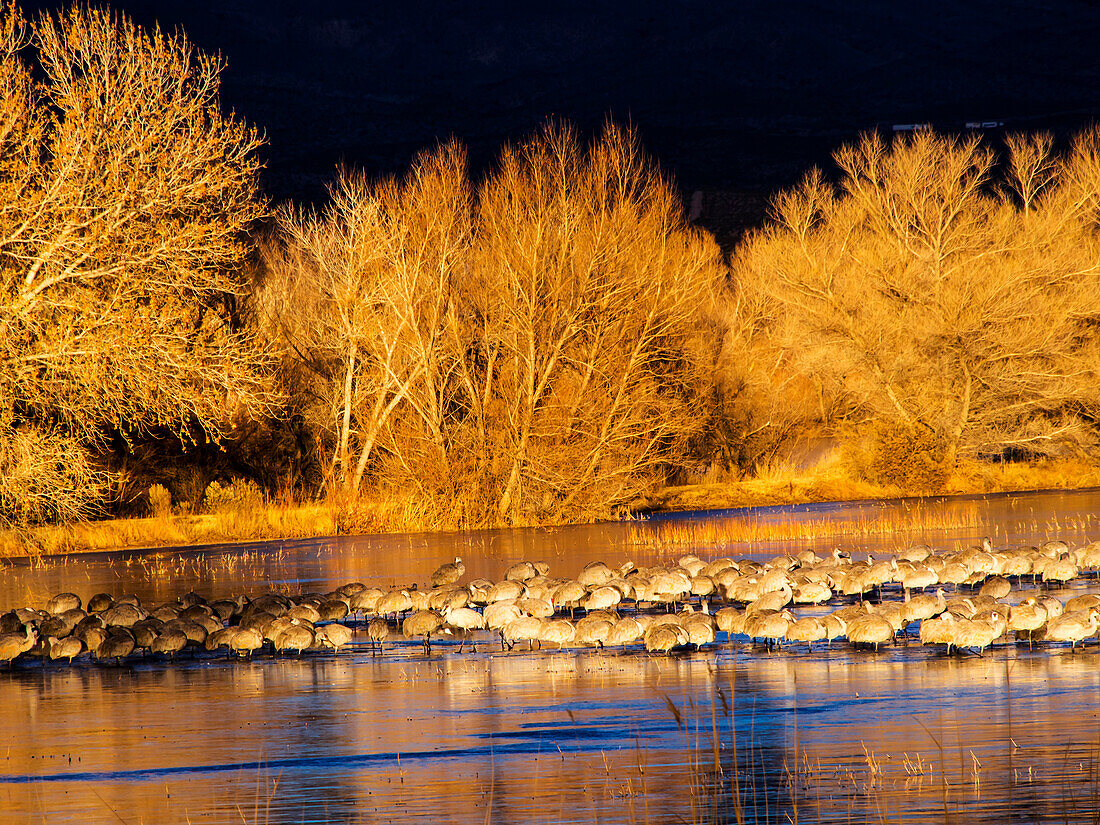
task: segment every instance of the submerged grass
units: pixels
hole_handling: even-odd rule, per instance
[[[688,773],[689,815],[681,820],[697,825],[724,823],[773,825],[822,822],[931,823],[1019,821],[1036,822],[1100,822],[1100,734],[1095,742],[1022,748],[1013,737],[1011,687],[1006,691],[1007,719],[1002,754],[978,753],[967,744],[958,717],[937,732],[915,719],[926,735],[926,748],[917,751],[913,741],[902,754],[877,752],[861,740],[857,751],[827,763],[809,754],[799,734],[797,685],[792,700],[789,729],[780,740],[765,743],[755,724],[755,704],[749,724],[738,731],[738,712],[745,713],[731,672],[727,691],[716,678],[709,704],[687,697],[680,706],[663,693],[664,703],[682,735]],[[1019,812],[1014,801],[1021,797],[1029,799],[1027,811]],[[1037,783],[1058,792],[1047,794],[1034,791]]]

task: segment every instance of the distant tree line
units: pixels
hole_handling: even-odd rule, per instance
[[[850,447],[863,475],[908,489],[937,489],[960,459],[1092,453],[1100,407],[1100,248],[1100,132],[1089,131],[1060,153],[1049,136],[1010,136],[998,150],[972,139],[921,132],[886,142],[873,135],[836,153],[837,173],[812,172],[801,185],[774,198],[773,219],[724,258],[710,235],[688,224],[679,192],[642,151],[633,133],[611,124],[590,143],[562,123],[503,149],[492,173],[475,181],[456,141],[422,154],[403,177],[374,179],[353,170],[339,171],[321,208],[267,204],[261,193],[260,133],[218,107],[219,60],[198,53],[183,36],[140,30],[118,14],[81,8],[28,21],[9,4],[0,25],[0,520],[22,525],[141,510],[149,484],[164,483],[176,501],[197,505],[209,480],[243,475],[275,493],[389,507],[405,524],[437,527],[556,522],[610,516],[654,487],[710,466],[737,477],[784,462],[805,441],[831,434]]]

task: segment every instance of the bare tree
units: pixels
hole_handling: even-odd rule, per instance
[[[405,180],[370,184],[346,174],[334,187],[332,202],[321,215],[283,214],[290,257],[308,260],[301,278],[267,276],[284,309],[273,314],[289,325],[286,338],[311,365],[321,387],[312,395],[327,402],[333,466],[346,491],[357,494],[367,483],[381,497],[403,490],[430,523],[458,525],[551,521],[611,513],[685,456],[687,443],[700,427],[720,338],[713,306],[725,275],[717,247],[686,225],[679,196],[644,158],[633,135],[611,127],[587,148],[570,129],[551,126],[531,140],[505,149],[496,170],[473,195],[461,153],[453,144],[420,159]],[[332,284],[354,282],[341,299]],[[297,288],[313,297],[292,297]]]
[[[787,353],[805,373],[841,383],[852,404],[865,415],[930,431],[942,440],[949,464],[961,452],[996,452],[1015,447],[1042,454],[1089,438],[1098,409],[1096,327],[1100,314],[1096,236],[1097,136],[1090,132],[1063,158],[1052,157],[1048,138],[1010,138],[1005,186],[997,185],[994,154],[979,142],[922,132],[887,146],[875,135],[836,153],[842,176],[839,191],[814,172],[801,186],[775,199],[776,225],[753,239],[737,260],[740,283],[759,286],[775,303],[773,333],[783,336]]]
[[[331,201],[321,213],[282,208],[279,221],[286,242],[270,261],[262,299],[270,325],[295,363],[309,370],[298,381],[312,387],[303,403],[330,449],[329,476],[346,495],[357,495],[383,427],[400,404],[413,405],[438,440],[444,402],[436,382],[422,380],[440,369],[441,345],[452,295],[453,274],[469,243],[469,198],[465,156],[460,147],[454,143],[420,157],[404,180],[369,181],[362,174],[342,173],[330,191]]]
[[[589,148],[570,129],[551,126],[530,142],[505,149],[496,173],[483,184],[479,198],[474,267],[482,276],[483,318],[469,340],[480,359],[465,359],[463,373],[468,398],[481,387],[483,401],[473,406],[487,433],[495,433],[495,519],[505,522],[526,519],[561,520],[570,512],[595,513],[628,501],[653,481],[659,464],[677,460],[698,419],[697,394],[706,384],[715,353],[707,347],[705,332],[723,271],[716,247],[687,226],[679,196],[642,154],[633,134],[610,126]]]
[[[143,31],[122,16],[78,6],[58,18],[43,16],[30,25],[14,6],[4,6],[0,22],[0,397],[15,428],[61,429],[85,445],[95,444],[108,431],[131,433],[159,429],[191,439],[196,431],[216,439],[238,414],[265,400],[261,352],[234,322],[233,313],[242,286],[236,274],[248,250],[246,231],[266,210],[257,190],[259,134],[218,107],[219,60],[195,52],[183,36]]]

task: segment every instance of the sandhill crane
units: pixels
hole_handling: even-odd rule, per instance
[[[922,644],[931,645],[937,645],[942,644],[947,646],[949,651],[954,639],[955,626],[960,620],[954,613],[944,612],[934,617],[923,621],[920,626],[919,637]]]
[[[721,631],[729,633],[734,632],[740,632],[740,627],[735,631],[733,627],[743,615],[743,612],[734,607],[727,607],[719,609],[715,614],[717,628]]]
[[[585,566],[577,578],[577,582],[584,587],[594,587],[606,584],[614,575],[611,569],[604,562],[592,562]]]
[[[237,633],[232,636],[229,642],[229,649],[234,652],[239,656],[246,656],[250,658],[253,652],[260,649],[263,645],[265,640],[263,636],[258,630],[250,628],[240,628]]]
[[[817,617],[803,617],[788,625],[784,637],[791,642],[806,642],[808,650],[812,650],[812,643],[826,638],[826,631],[825,622]]]
[[[532,616],[521,616],[508,622],[501,631],[502,643],[506,643],[511,650],[518,641],[527,640],[529,643],[529,649],[533,649],[536,642],[541,646],[542,632],[545,620],[541,618]]]
[[[1046,608],[1041,605],[1035,597],[1029,597],[1022,602],[1010,608],[1008,617],[1007,630],[1015,631],[1017,640],[1026,636],[1030,647],[1034,640],[1034,634],[1045,626],[1048,620],[1048,614]]]
[[[368,622],[367,633],[371,642],[372,654],[377,643],[379,653],[384,653],[384,642],[389,637],[390,629],[389,621],[381,617],[374,617]]]
[[[483,615],[472,609],[465,607],[454,608],[448,607],[443,612],[443,616],[447,624],[452,628],[462,631],[463,635],[460,644],[459,653],[463,649],[468,631],[486,628],[487,624]]]
[[[1044,567],[1042,574],[1042,580],[1044,583],[1049,582],[1066,582],[1076,578],[1079,574],[1079,569],[1072,559],[1067,557],[1064,557],[1053,560]]]
[[[853,645],[873,645],[876,651],[881,644],[893,641],[896,632],[894,626],[883,616],[876,614],[869,614],[855,619],[848,624],[847,635],[849,642]]]
[[[114,601],[112,595],[105,593],[99,593],[92,596],[89,600],[87,606],[88,613],[100,613],[111,607]]]
[[[1064,612],[1068,613],[1083,610],[1088,610],[1094,608],[1100,608],[1100,595],[1091,593],[1074,597],[1068,600],[1064,607]]]
[[[903,616],[909,622],[925,620],[944,612],[947,605],[943,589],[938,587],[934,594],[922,593],[906,601],[903,606]]]
[[[964,648],[978,648],[979,654],[995,640],[1003,634],[1006,628],[1006,616],[1003,611],[993,610],[986,613],[980,613],[975,618],[956,622],[951,642],[954,647],[960,650]]]
[[[405,613],[412,609],[412,601],[408,589],[395,589],[386,593],[377,600],[375,610],[378,615],[385,616],[393,615],[395,621],[401,613]]]
[[[1073,613],[1065,613],[1049,622],[1046,629],[1045,640],[1050,641],[1071,641],[1071,649],[1075,649],[1076,644],[1091,636],[1095,635],[1100,627],[1100,610],[1094,608],[1087,611],[1077,611]]]
[[[78,638],[70,636],[61,639],[50,637],[49,639],[48,656],[51,660],[68,659],[70,666],[72,662],[72,659],[81,654],[85,649],[82,641]]]
[[[123,627],[114,626],[107,629],[106,636],[100,643],[95,652],[96,659],[100,661],[114,659],[117,665],[134,651],[135,641],[129,630]]]
[[[442,615],[436,611],[430,610],[420,610],[405,618],[402,624],[402,634],[408,638],[422,636],[426,655],[430,653],[430,635],[443,628],[445,621]]]
[[[430,577],[430,583],[432,587],[448,585],[457,583],[466,573],[466,568],[460,557],[456,556],[453,562],[442,565],[433,572]]]
[[[605,645],[612,646],[632,644],[642,637],[643,631],[641,626],[634,618],[624,617],[615,622],[608,632]]]
[[[647,651],[652,652],[667,653],[677,647],[687,644],[689,639],[689,633],[678,624],[652,624],[645,632],[643,636],[643,642]]]
[[[557,644],[559,651],[564,644],[573,642],[575,638],[575,627],[571,621],[564,619],[558,619],[544,622],[540,634],[540,640],[552,644]]]
[[[1007,579],[1000,575],[994,575],[985,580],[979,591],[979,595],[988,596],[998,600],[1007,597],[1011,591],[1011,584]]]
[[[514,581],[525,582],[535,578],[539,573],[534,564],[528,561],[522,561],[510,566],[505,572],[504,579]]]
[[[679,614],[681,626],[688,632],[688,643],[696,645],[696,652],[704,645],[714,643],[716,636],[716,624],[714,619],[706,614],[686,612]]]
[[[338,653],[340,648],[350,642],[352,637],[352,631],[344,625],[337,623],[330,623],[317,628],[316,635],[316,642],[323,648],[327,647],[332,649],[334,653]]]
[[[272,640],[275,651],[282,652],[295,651],[300,656],[303,651],[313,646],[315,642],[315,631],[299,619],[292,619],[291,623],[278,632]]]
[[[785,582],[778,590],[762,593],[747,605],[746,613],[750,614],[776,610],[780,610],[790,603],[793,597],[793,591]]]
[[[143,609],[128,603],[119,603],[102,611],[101,617],[107,627],[122,627],[127,628],[149,615]]]
[[[577,644],[602,647],[613,625],[612,621],[602,617],[587,616],[576,622],[574,640]]]
[[[780,645],[785,636],[787,628],[795,621],[794,615],[788,610],[750,614],[746,612],[744,624],[744,633],[754,639],[763,639],[769,648]]]
[[[833,595],[831,588],[827,585],[821,582],[813,581],[808,581],[798,585],[792,597],[792,601],[797,604],[821,604],[830,600]]]
[[[79,609],[83,606],[81,600],[76,594],[70,593],[61,593],[54,596],[48,600],[45,606],[45,611],[52,615],[57,615],[70,610]]]
[[[449,609],[464,608],[469,601],[469,594],[466,589],[451,585],[438,588],[429,595],[428,608],[436,610],[442,613]]]
[[[162,630],[151,642],[149,649],[150,653],[173,656],[184,648],[188,641],[187,637],[178,627],[166,626]]]
[[[10,668],[15,659],[32,648],[37,640],[38,634],[32,625],[24,623],[22,632],[16,633],[6,633],[0,637],[0,661],[7,662]]]
[[[362,615],[375,612],[378,602],[385,593],[380,589],[368,587],[362,591],[354,594],[350,597],[349,604],[351,611],[356,614]]]

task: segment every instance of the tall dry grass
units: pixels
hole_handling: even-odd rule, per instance
[[[55,525],[46,525],[0,530],[0,557],[16,557],[154,547],[164,547],[251,540],[309,538],[349,532],[346,517],[340,508],[322,503],[297,505],[267,504],[245,511],[108,520],[90,522],[78,521]],[[353,527],[374,526],[360,520]]]

